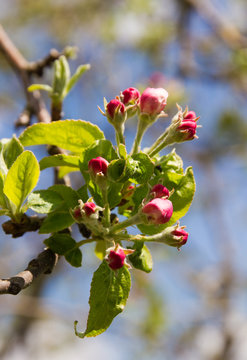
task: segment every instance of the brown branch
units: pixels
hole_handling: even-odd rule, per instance
[[[26,60],[13,43],[8,36],[0,24],[0,50],[3,54],[8,62],[16,73],[21,82],[25,95],[27,103],[26,107],[24,111],[26,110],[24,121],[22,123],[23,117],[21,116],[19,117],[16,126],[25,125],[29,122],[30,124],[31,116],[36,115],[39,122],[50,122],[50,116],[40,95],[39,91],[28,92],[27,88],[32,84],[31,76],[28,71],[29,65],[28,61]]]
[[[37,216],[28,216],[24,214],[22,217],[21,221],[19,223],[12,221],[14,220],[9,220],[2,224],[2,227],[5,233],[9,235],[10,233],[14,239],[15,238],[23,236],[26,232],[30,232],[37,231],[40,227],[41,226],[44,219]]]
[[[0,294],[8,294],[17,295],[21,290],[26,288],[32,284],[33,280],[43,274],[50,274],[56,264],[58,257],[58,255],[53,252],[49,249],[46,249],[38,255],[35,259],[31,260],[25,270],[12,277],[8,279],[4,279],[0,280]]]

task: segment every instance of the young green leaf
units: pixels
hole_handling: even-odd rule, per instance
[[[77,244],[75,240],[68,234],[60,234],[58,233],[53,235],[44,241],[45,245],[47,246],[53,251],[59,255],[64,255],[66,260],[73,266],[76,267],[80,267],[82,262],[82,253],[80,249],[76,247]]]
[[[95,140],[102,139],[104,138],[104,134],[97,126],[85,121],[81,120],[60,120],[50,123],[43,123],[35,124],[29,127],[20,135],[19,139],[24,146],[39,145],[46,144],[55,145],[64,149],[69,150],[76,153],[81,153],[81,151],[95,142]]]
[[[170,153],[161,157],[158,162],[163,172],[169,171],[173,170],[178,173],[183,173],[183,162],[180,156],[176,153],[175,149],[173,149]]]
[[[64,203],[64,198],[54,191],[48,190],[39,190],[30,194],[27,201],[27,207],[38,213],[45,214],[47,214],[55,210],[59,207]]]
[[[0,171],[0,208],[6,208],[6,204],[4,195],[3,191],[4,183],[4,178],[2,174],[1,173]]]
[[[40,166],[40,170],[43,170],[50,167],[62,166],[73,167],[78,167],[78,171],[79,169],[79,156],[69,155],[59,154],[57,155],[45,157],[39,162]]]
[[[80,249],[78,248],[76,248],[69,251],[65,254],[65,258],[72,266],[76,267],[80,267],[82,264],[82,253]]]
[[[104,258],[106,254],[107,244],[107,242],[105,241],[96,241],[95,249],[94,252],[97,258],[101,260],[101,262]]]
[[[36,185],[38,181],[40,171],[38,162],[34,155],[31,151],[23,151],[17,158],[9,170],[5,180],[4,185],[3,191],[7,198],[11,200],[17,208],[17,212],[20,209],[22,204],[28,195],[33,189]]]
[[[84,64],[79,66],[76,71],[70,79],[66,87],[66,95],[67,95],[78,81],[83,74],[88,70],[90,69],[90,64]]]
[[[19,139],[14,136],[12,136],[14,137],[4,144],[2,150],[3,158],[8,169],[9,169],[17,158],[23,151],[24,150],[23,146],[20,142]]]
[[[78,205],[78,200],[81,199],[81,198],[77,191],[68,186],[60,184],[56,184],[58,185],[54,185],[48,188],[48,190],[55,192],[63,198],[65,204],[65,208],[68,209],[73,208]]]
[[[76,328],[77,322],[75,322],[75,331],[76,335],[82,338],[96,336],[102,333],[109,327],[115,316],[122,312],[126,304],[131,285],[131,281],[130,274],[126,266],[124,266],[116,272],[110,269],[105,259],[94,274],[91,285],[90,297],[89,299],[90,309],[87,323],[87,327],[84,333],[77,332]]]
[[[38,233],[43,234],[57,232],[62,230],[70,226],[74,223],[74,221],[68,210],[66,211],[56,211],[49,214],[48,215],[43,222]]]
[[[143,271],[148,273],[151,272],[153,264],[152,257],[151,253],[147,247],[144,243],[140,241],[136,241],[132,247],[128,247],[128,248],[135,249],[134,253],[128,256],[128,258],[131,263],[135,268]]]
[[[52,87],[48,85],[44,84],[34,84],[28,87],[28,91],[31,92],[38,90],[43,90],[49,92],[47,93],[52,93]]]
[[[78,172],[79,170],[79,168],[77,167],[73,167],[63,166],[59,168],[58,174],[58,178],[61,179],[68,174],[72,172]]]
[[[48,238],[49,239],[44,240],[44,244],[50,248],[51,250],[59,255],[64,255],[69,251],[75,248],[76,244],[76,241],[68,234],[63,234],[57,233]]]

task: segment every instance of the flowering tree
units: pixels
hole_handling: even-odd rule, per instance
[[[90,308],[86,329],[83,333],[78,332],[75,324],[75,332],[78,337],[95,336],[105,331],[111,323],[114,317],[123,311],[129,294],[131,284],[130,267],[149,273],[152,269],[152,256],[146,244],[150,242],[159,242],[179,249],[187,242],[188,232],[178,222],[187,212],[191,204],[195,190],[195,183],[192,168],[183,169],[183,161],[174,149],[161,156],[160,151],[173,144],[193,140],[196,136],[198,118],[194,112],[177,106],[177,111],[164,131],[148,148],[141,149],[142,138],[147,129],[161,117],[168,116],[164,111],[169,96],[164,88],[146,88],[141,95],[137,88],[130,87],[110,101],[104,100],[104,109],[99,109],[115,129],[116,141],[115,145],[105,138],[105,134],[94,124],[81,120],[61,120],[63,101],[84,72],[91,68],[88,64],[79,66],[75,73],[71,76],[67,58],[71,54],[68,49],[63,53],[35,65],[32,70],[27,67],[20,73],[27,76],[24,86],[29,102],[33,103],[33,109],[40,109],[40,98],[39,90],[47,91],[51,100],[51,116],[46,112],[39,112],[39,123],[27,127],[18,138],[5,139],[0,140],[0,214],[11,218],[3,224],[3,230],[14,237],[19,237],[29,231],[37,231],[48,236],[44,242],[46,249],[34,260],[30,262],[26,270],[9,279],[0,281],[0,294],[16,294],[31,284],[34,277],[51,272],[59,256],[64,256],[71,266],[80,267],[82,262],[82,254],[81,247],[88,243],[95,242],[95,254],[102,262],[93,275],[89,300]],[[37,71],[54,61],[52,85],[36,84],[30,83],[30,73]],[[126,149],[124,131],[129,118],[138,117],[137,131],[130,154]],[[40,171],[52,167],[55,171],[55,184],[47,189],[34,190],[38,183]],[[85,180],[78,190],[71,187],[67,177],[71,171],[80,171]],[[38,161],[33,152],[24,148],[43,144],[47,145],[49,155]],[[7,36],[2,34],[2,49],[14,66],[18,68],[18,57],[6,44]],[[83,237],[79,242],[74,239],[70,227],[76,222]],[[129,228],[134,225],[139,229],[139,234],[132,234]],[[29,215],[31,210],[42,215]]]

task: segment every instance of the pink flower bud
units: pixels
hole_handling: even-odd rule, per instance
[[[95,213],[96,209],[96,205],[92,202],[87,202],[83,205],[83,209],[85,212],[86,216],[88,216],[88,218],[91,214]]]
[[[106,112],[108,116],[111,120],[113,120],[117,112],[118,112],[123,115],[125,111],[125,107],[123,103],[120,101],[116,99],[112,99],[107,105],[106,108]]]
[[[183,120],[183,122],[188,121],[192,121],[196,119],[196,113],[193,111],[188,111]]]
[[[135,88],[131,87],[126,89],[122,92],[123,98],[123,104],[125,104],[125,105],[132,101],[135,101],[139,99],[140,95],[139,91]]]
[[[161,88],[149,88],[145,89],[141,96],[140,101],[140,106],[141,112],[146,113],[152,115],[157,115],[161,113],[161,112],[165,107],[167,101],[168,93],[165,89]]]
[[[171,201],[167,199],[157,198],[154,199],[150,201],[143,207],[142,212],[147,215],[147,218],[151,224],[162,224],[167,223],[170,219],[172,215],[173,211],[173,206]]]
[[[161,184],[157,184],[156,186],[155,184],[151,190],[151,194],[152,194],[154,198],[169,198],[169,191],[166,187]]]
[[[77,207],[73,210],[73,215],[75,219],[78,219],[82,217],[81,215],[81,211],[79,206]]]
[[[96,157],[98,158],[91,159],[88,164],[89,170],[91,174],[96,175],[100,173],[101,174],[106,175],[108,166],[109,164],[107,160],[101,157]]]
[[[189,234],[182,228],[178,228],[176,229],[170,233],[175,236],[182,237],[182,238],[179,245],[181,246],[185,244],[186,244],[188,237]]]
[[[116,270],[122,268],[124,265],[126,256],[124,250],[119,247],[115,250],[111,250],[106,258],[106,262],[107,261],[109,266],[112,270]]]
[[[194,139],[196,133],[197,123],[195,121],[191,120],[182,121],[182,122],[180,126],[178,126],[178,130],[185,134],[184,135],[183,140],[190,140]]]

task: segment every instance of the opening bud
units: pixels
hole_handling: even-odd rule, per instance
[[[125,265],[128,267],[130,267],[130,265],[126,263],[126,255],[132,254],[135,251],[131,249],[126,249],[122,248],[118,243],[117,245],[106,250],[107,254],[105,258],[109,266],[112,270],[117,270],[121,268]]]
[[[179,246],[183,246],[182,245],[186,244],[188,237],[189,234],[185,231],[183,227],[179,227],[177,228],[171,232],[172,235],[176,237],[179,237],[180,238],[179,242]]]
[[[116,120],[117,121],[124,121],[125,117],[125,107],[123,103],[117,99],[112,99],[106,106],[106,114],[109,121],[112,122]]]
[[[139,101],[140,94],[138,90],[135,88],[131,87],[126,89],[122,92],[122,101],[124,105],[128,105],[129,103],[134,104],[138,99]]]
[[[147,203],[142,209],[142,213],[143,213],[147,216],[147,220],[151,223],[156,225],[161,224],[167,223],[170,219],[172,215],[173,211],[173,206],[171,201],[167,199],[157,198],[155,198]]]
[[[161,88],[149,88],[145,89],[141,96],[140,101],[140,109],[142,113],[146,113],[150,115],[157,115],[161,113],[164,109],[166,105],[167,101],[168,93],[165,89]]]
[[[107,160],[102,157],[96,157],[98,158],[91,159],[88,164],[89,171],[92,176],[94,177],[98,175],[99,174],[105,176],[107,173],[107,169],[109,164]]]
[[[156,184],[156,186],[155,184],[151,190],[151,193],[154,198],[169,198],[170,192],[169,194],[169,190],[166,187],[161,184]]]

